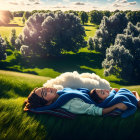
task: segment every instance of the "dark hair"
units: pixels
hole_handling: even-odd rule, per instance
[[[26,105],[25,106],[24,110],[29,110],[29,109],[43,106],[48,103],[48,101],[40,97],[36,94],[35,93],[36,89],[39,89],[37,88],[36,88],[32,91],[31,92],[28,97],[28,98],[25,102]]]
[[[94,90],[93,88],[92,93],[90,90],[90,96],[96,103],[100,103],[102,100],[98,95],[95,88]]]

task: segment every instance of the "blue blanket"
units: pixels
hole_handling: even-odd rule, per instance
[[[100,107],[104,108],[109,107],[113,105],[118,103],[122,103],[126,104],[128,108],[127,110],[122,112],[121,110],[114,110],[114,112],[121,112],[121,116],[124,117],[134,114],[137,108],[137,100],[136,98],[129,90],[125,89],[120,89],[116,94],[115,90],[111,91],[109,96],[103,102],[99,104],[96,104],[87,93],[89,92],[89,90],[85,88],[74,89],[68,88],[64,88],[64,89],[57,92],[60,96],[59,97],[55,102],[50,105],[33,109],[31,109],[31,111],[38,112],[38,111],[42,111],[46,110],[59,108],[69,101],[70,100],[74,98],[79,98],[83,100],[85,102],[90,104],[94,104]]]
[[[124,111],[122,111],[121,117],[125,118],[126,117],[130,116],[130,115],[134,114],[137,109],[137,105],[138,101],[134,95],[128,90],[128,89],[122,88],[117,92],[114,90],[111,91],[110,94],[102,103],[98,104],[99,107],[103,107],[104,108],[109,107],[115,104],[120,103],[125,103],[123,104],[127,105],[128,109]],[[118,111],[118,109],[117,109],[114,111]]]

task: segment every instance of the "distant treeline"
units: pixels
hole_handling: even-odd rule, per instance
[[[83,24],[88,22],[89,21],[91,22],[89,23],[94,23],[99,25],[100,24],[102,19],[103,19],[103,16],[105,16],[109,17],[113,15],[118,12],[124,13],[131,23],[132,22],[133,24],[137,24],[135,23],[140,22],[140,11],[133,11],[129,10],[123,11],[116,10],[112,12],[110,11],[103,11],[93,10],[89,12],[81,11],[76,11],[70,10],[68,11],[63,12],[66,13],[73,13],[75,15],[79,16],[80,19]],[[28,11],[18,11],[12,12],[12,15],[15,17],[24,17],[25,20],[27,20],[29,16],[33,15],[35,13],[48,13],[53,11],[47,10],[34,10],[30,12]],[[54,13],[58,12],[61,10],[57,10],[55,11],[54,12]]]
[[[94,10],[89,12],[81,11],[76,11],[71,10],[63,12],[66,13],[72,13],[77,16],[81,19],[81,22],[83,25],[89,21],[91,23],[93,23],[99,25],[104,16],[109,17],[113,15],[118,12],[123,13],[125,14],[129,21],[135,25],[136,25],[137,22],[140,22],[140,11],[131,11],[129,10],[125,11],[121,11],[117,10],[112,12],[110,11],[102,11]],[[8,11],[0,11],[0,17],[4,16],[3,17],[3,20],[1,17],[0,21],[0,25],[7,24],[9,23],[12,18],[13,20],[13,17],[23,17],[22,20],[24,24],[25,22],[29,17],[35,13],[48,13],[53,12],[49,10],[34,10],[32,11],[16,11],[12,12]],[[54,14],[58,12],[60,12],[60,10],[55,10],[57,11],[53,11],[54,12]]]

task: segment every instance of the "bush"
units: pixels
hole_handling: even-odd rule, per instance
[[[52,13],[36,13],[27,20],[26,25],[23,30],[23,35],[22,33],[23,40],[23,44],[29,46],[29,49],[32,54],[43,56],[49,55],[54,56],[59,55],[66,51],[69,51],[76,52],[81,48],[86,46],[86,43],[84,39],[85,34],[85,30],[84,29],[80,23],[80,19],[76,16],[73,14],[65,14],[61,12],[59,12],[54,14]]]
[[[7,55],[6,54],[6,43],[2,37],[0,35],[0,60],[5,60]]]

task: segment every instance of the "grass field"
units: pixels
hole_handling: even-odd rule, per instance
[[[132,83],[123,80],[113,75],[108,77],[104,77],[102,68],[101,63],[103,59],[101,54],[97,52],[93,51],[89,51],[86,47],[82,49],[80,49],[78,53],[65,53],[62,57],[50,58],[52,57],[46,59],[42,58],[24,58],[19,55],[11,50],[7,50],[7,59],[0,62],[0,81],[0,140],[2,139],[9,140],[13,139],[20,140],[24,139],[31,140],[29,139],[40,140],[48,140],[65,139],[69,140],[80,139],[100,139],[104,140],[107,139],[109,140],[140,139],[139,131],[140,117],[140,112],[139,108],[135,114],[125,119],[118,117],[113,118],[111,117],[96,117],[84,115],[79,115],[73,120],[64,119],[45,114],[40,115],[24,112],[23,111],[23,104],[29,93],[33,88],[42,86],[48,79],[53,78],[59,75],[64,72],[70,71],[78,71],[79,73],[86,72],[95,73],[101,77],[109,81],[112,87],[120,88],[123,87],[140,92],[140,83],[135,81],[133,78]],[[89,36],[94,36],[97,26],[88,23],[88,24],[84,26],[86,31],[86,39],[87,41]],[[0,34],[5,37],[9,38],[11,27],[0,27]],[[21,19],[16,18],[9,24],[18,24],[22,26]],[[20,34],[23,28],[23,27],[13,27],[17,29],[17,34]],[[16,71],[18,72],[11,72]]]
[[[79,115],[73,120],[58,118],[50,115],[44,114],[36,114],[28,113],[23,111],[23,105],[24,101],[31,90],[35,87],[39,87],[50,78],[40,76],[36,76],[31,74],[25,74],[16,72],[4,71],[0,70],[0,90],[1,88],[0,97],[0,139],[3,140],[3,139],[8,140],[14,139],[19,140],[24,139],[28,140],[32,139],[37,140],[47,140],[65,139],[71,140],[72,139],[96,139],[100,140],[101,139],[106,140],[104,139],[117,140],[123,140],[127,138],[139,139],[140,137],[139,133],[140,115],[140,109],[133,115],[125,119],[118,117],[113,118],[111,117],[96,117],[84,115]],[[140,86],[132,86],[132,88],[140,90]],[[102,135],[100,134],[102,130]]]

